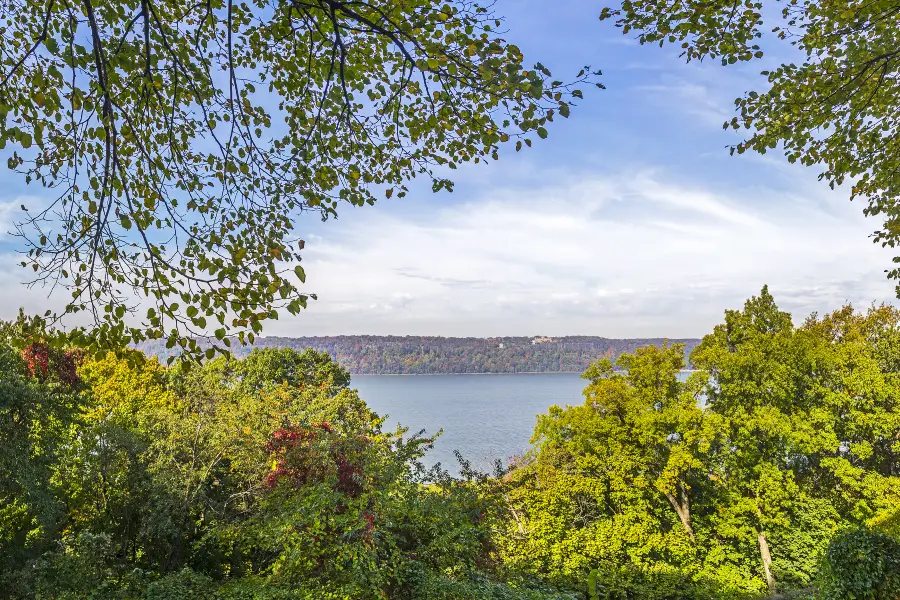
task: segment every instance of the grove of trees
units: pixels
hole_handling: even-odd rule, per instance
[[[813,315],[797,328],[765,289],[740,311],[728,311],[724,321],[690,355],[697,372],[681,383],[676,376],[685,363],[681,346],[648,347],[618,359],[626,374],[615,372],[611,361],[601,360],[586,371],[585,404],[571,408],[554,407],[536,424],[533,455],[511,475],[522,484],[510,497],[522,531],[513,531],[503,546],[505,560],[557,582],[575,585],[589,569],[599,568],[601,584],[612,590],[638,589],[637,598],[762,596],[782,591],[811,589],[823,583],[822,559],[830,540],[840,532],[891,517],[900,505],[900,312],[890,307],[875,308],[862,315],[846,307],[820,319]],[[898,597],[897,577],[889,591],[879,596],[828,596],[824,597]]]
[[[322,352],[258,349],[242,360],[218,358],[199,368],[166,367],[134,350],[97,358],[54,349],[37,338],[25,338],[20,324],[4,325],[0,350],[0,597],[18,600],[95,598],[154,599],[435,598],[445,599],[630,598],[650,600],[747,599],[788,593],[797,598],[897,600],[900,591],[900,311],[884,305],[859,314],[850,307],[794,325],[765,289],[703,339],[690,358],[698,370],[682,383],[677,376],[686,362],[681,344],[650,346],[589,366],[584,404],[552,408],[538,419],[530,452],[490,476],[464,467],[459,479],[421,463],[433,438],[382,429],[382,422],[351,387],[350,375]]]

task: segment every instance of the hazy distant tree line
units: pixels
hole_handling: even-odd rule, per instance
[[[331,355],[338,364],[354,374],[429,374],[545,372],[583,372],[591,363],[601,358],[615,359],[625,353],[633,353],[639,348],[664,343],[664,338],[614,339],[585,336],[571,336],[556,338],[549,342],[533,343],[534,337],[476,338],[453,338],[429,336],[362,336],[298,337],[268,337],[257,339],[256,348],[288,348],[300,351],[310,348]],[[144,352],[164,359],[171,355],[162,342],[139,345]],[[689,353],[700,341],[696,339],[678,339],[670,342],[684,344]],[[250,350],[236,351],[237,356],[246,355]]]

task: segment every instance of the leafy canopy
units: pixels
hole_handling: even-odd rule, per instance
[[[896,561],[886,537],[835,537],[836,532],[871,527],[889,534],[895,529],[900,499],[898,374],[897,349],[900,342],[900,313],[892,307],[876,307],[863,314],[846,307],[822,318],[812,316],[797,328],[765,287],[740,310],[727,310],[723,321],[690,353],[694,374],[678,377],[684,366],[682,345],[644,348],[619,357],[615,364],[605,359],[594,363],[583,375],[590,381],[581,406],[554,406],[538,419],[532,450],[512,473],[506,498],[510,515],[498,537],[499,554],[506,565],[575,590],[590,578],[599,598],[759,598],[827,584],[837,597],[866,597],[859,590],[877,580],[894,587],[894,579],[883,577]],[[874,549],[869,555],[859,550],[868,544]],[[841,557],[860,555],[853,564]]]
[[[613,19],[626,35],[635,30],[639,43],[679,44],[686,60],[718,59],[725,65],[761,59],[766,52],[796,56],[796,62],[786,62],[762,74],[766,79],[757,90],[749,91],[735,101],[738,114],[723,127],[747,130],[747,138],[731,147],[732,154],[753,150],[763,153],[779,146],[789,161],[822,168],[820,176],[833,187],[851,181],[851,197],[867,199],[866,215],[883,217],[885,225],[875,233],[875,241],[894,248],[900,241],[900,170],[898,166],[900,143],[900,14],[894,1],[853,2],[845,0],[770,2],[755,0],[736,2],[726,0],[671,2],[667,0],[625,0],[620,6],[603,8],[600,19]],[[888,272],[891,279],[900,279],[900,267]]]
[[[79,0],[75,2],[0,0],[0,148],[7,147],[8,167],[51,191],[48,205],[26,207],[16,230],[28,252],[21,265],[33,270],[35,280],[70,290],[71,298],[62,314],[46,315],[56,322],[87,312],[94,327],[74,332],[72,340],[94,351],[150,339],[163,339],[197,357],[202,352],[192,337],[210,334],[221,351],[235,339],[246,343],[282,310],[298,314],[312,294],[300,290],[306,274],[299,264],[304,243],[294,235],[295,217],[304,212],[333,217],[342,202],[357,206],[374,203],[379,196],[404,196],[411,178],[426,176],[435,191],[453,188],[445,173],[463,163],[498,158],[500,144],[514,141],[518,150],[547,135],[546,125],[557,115],[568,117],[573,100],[583,96],[574,85],[552,80],[544,65],[526,68],[521,50],[501,37],[502,20],[476,1],[392,0],[213,0],[199,3]],[[575,79],[579,83],[594,77],[585,68]]]

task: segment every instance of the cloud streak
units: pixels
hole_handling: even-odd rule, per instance
[[[320,297],[302,317],[283,323],[278,333],[429,333],[449,335],[586,334],[617,336],[664,335],[700,335],[720,319],[723,309],[736,306],[766,283],[798,317],[834,308],[847,301],[859,303],[890,299],[892,287],[882,274],[890,255],[867,240],[869,227],[856,208],[838,195],[819,190],[815,199],[763,188],[723,191],[668,183],[660,174],[636,173],[618,176],[572,176],[558,184],[538,189],[495,189],[465,203],[412,217],[381,212],[348,215],[330,226],[328,238],[312,240],[305,263],[311,287]]]
[[[0,199],[0,242],[5,238],[9,238],[15,227],[15,222],[21,220],[23,213],[20,207],[24,205],[34,209],[36,204],[35,199],[31,197],[16,197],[6,200]]]
[[[613,336],[700,336],[721,320],[722,310],[737,306],[767,283],[781,303],[799,319],[814,311],[825,312],[849,301],[863,305],[892,298],[892,284],[883,277],[891,255],[866,238],[872,226],[843,195],[800,183],[790,192],[762,187],[723,190],[674,182],[662,172],[640,171],[620,174],[570,173],[545,186],[487,187],[464,203],[436,208],[433,204],[403,212],[383,210],[345,211],[342,218],[307,236],[306,267],[309,291],[319,296],[301,316],[286,318],[266,329],[268,335],[383,334],[490,335],[583,334]],[[36,309],[61,308],[62,298],[46,299],[46,290],[17,287],[28,274],[14,267],[14,255],[5,255],[0,272],[0,318],[11,318],[23,304]]]

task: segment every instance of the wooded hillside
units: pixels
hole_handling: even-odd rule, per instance
[[[633,353],[637,348],[664,343],[664,338],[613,339],[600,337],[570,336],[555,338],[528,337],[480,338],[455,338],[424,336],[367,336],[292,337],[267,337],[257,339],[255,346],[259,348],[289,348],[300,351],[309,348],[330,354],[340,365],[354,374],[417,374],[472,373],[559,372],[583,372],[586,367],[599,358],[615,359],[623,353]],[[163,342],[141,344],[140,349],[149,354],[165,359],[171,351],[166,349]],[[673,343],[684,343],[686,355],[700,342],[696,339],[669,340]],[[248,348],[239,348],[235,352],[239,357],[249,352]]]

